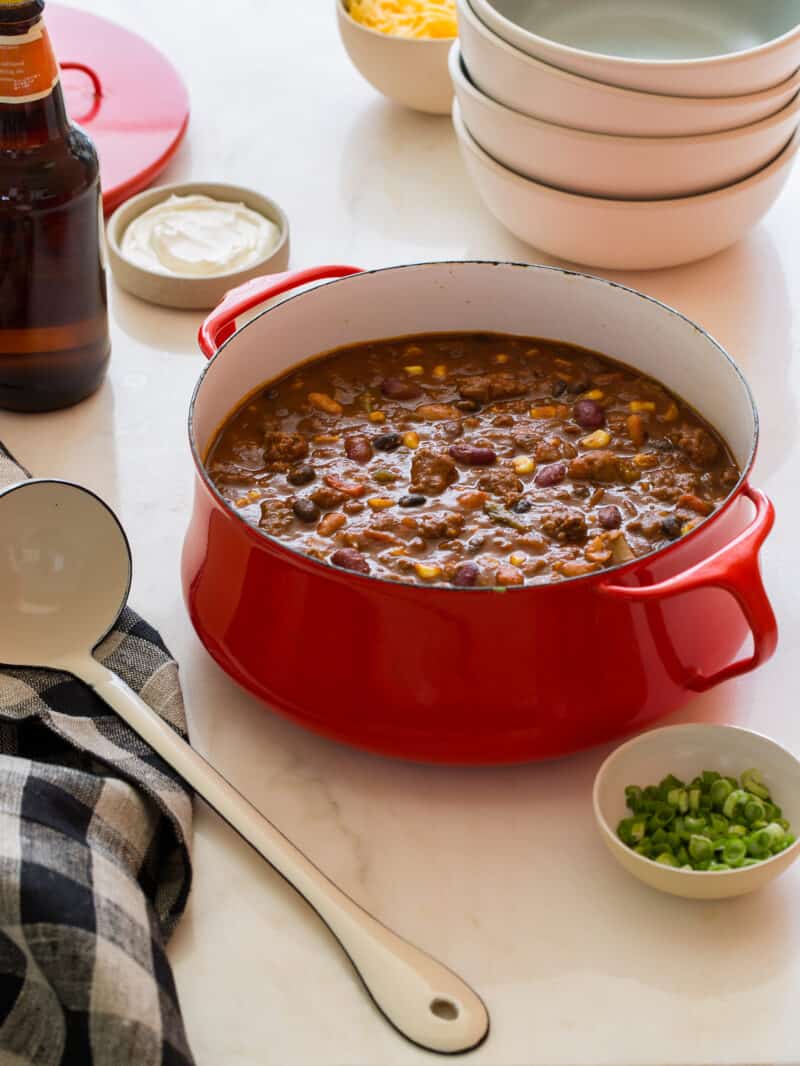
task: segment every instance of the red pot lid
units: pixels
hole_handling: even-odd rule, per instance
[[[174,155],[187,129],[190,103],[185,85],[169,61],[151,44],[139,36],[102,17],[60,5],[48,4],[46,18],[56,53],[63,70],[62,81],[69,115],[91,135],[100,157],[104,207],[107,214],[126,199],[150,184],[162,171]]]

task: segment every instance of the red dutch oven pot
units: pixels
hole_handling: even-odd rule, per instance
[[[411,265],[361,273],[350,267],[328,267],[261,278],[231,292],[200,329],[200,345],[211,360],[197,384],[188,427],[197,472],[195,506],[183,554],[183,584],[191,619],[203,644],[227,673],[266,704],[314,731],[372,751],[416,760],[468,764],[517,762],[560,756],[635,730],[681,706],[688,698],[753,669],[770,657],[777,643],[776,622],[760,578],[758,553],[774,522],[772,503],[748,483],[758,436],[757,416],[749,389],[733,361],[709,335],[674,310],[616,283],[556,268],[505,263],[454,262]],[[352,343],[407,334],[454,331],[492,331],[553,338],[608,353],[656,378],[693,405],[726,437],[744,475],[724,505],[697,529],[661,551],[612,570],[551,584],[498,590],[418,587],[355,574],[312,559],[247,525],[217,494],[204,469],[203,460],[223,420],[255,389],[311,356]],[[259,303],[314,281],[337,278],[271,306],[236,332],[235,319]],[[752,634],[753,653],[737,659],[748,634]]]

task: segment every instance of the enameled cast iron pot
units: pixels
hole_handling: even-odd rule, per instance
[[[376,752],[429,762],[487,764],[551,758],[628,733],[680,707],[689,697],[755,668],[773,653],[777,639],[776,622],[761,581],[757,554],[774,521],[769,499],[747,484],[759,432],[751,393],[736,366],[716,342],[688,319],[648,297],[605,280],[550,267],[488,262],[452,262],[411,265],[361,273],[349,267],[328,267],[258,279],[229,294],[201,328],[200,345],[211,360],[198,382],[190,412],[190,442],[197,470],[195,507],[183,555],[183,582],[192,622],[207,649],[227,673],[260,699],[311,730]],[[723,507],[698,529],[657,553],[614,569],[548,585],[496,590],[429,588],[361,576],[306,557],[252,528],[217,495],[202,462],[221,422],[250,392],[307,358],[347,344],[414,333],[469,330],[502,332],[558,339],[607,353],[653,376],[695,406],[727,438],[744,476]],[[235,318],[262,301],[322,278],[338,278],[272,306],[235,333]],[[755,644],[752,655],[736,658],[749,632]]]

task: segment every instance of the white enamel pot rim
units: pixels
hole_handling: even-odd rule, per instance
[[[479,595],[497,590],[490,587],[468,588],[411,585],[372,575],[363,575],[341,569],[326,561],[315,559],[251,525],[218,492],[205,467],[206,452],[222,424],[248,397],[269,383],[269,378],[255,380],[219,422],[205,446],[197,440],[197,407],[209,376],[247,332],[258,329],[263,320],[283,307],[312,295],[317,289],[369,283],[369,279],[390,274],[402,275],[404,271],[431,268],[483,267],[542,272],[583,283],[599,284],[641,300],[658,315],[667,314],[698,335],[714,350],[734,376],[752,416],[753,433],[745,461],[740,463],[741,476],[722,506],[692,531],[665,547],[629,562],[586,575],[564,579],[558,582],[506,588],[504,594],[520,594],[557,589],[576,582],[605,583],[611,574],[616,578],[648,565],[655,557],[664,558],[679,551],[720,519],[742,495],[755,459],[760,431],[758,413],[752,392],[741,370],[723,346],[698,324],[677,310],[653,297],[615,281],[562,267],[503,260],[444,260],[418,262],[366,270],[325,281],[313,289],[297,292],[262,310],[222,342],[201,372],[192,394],[188,415],[188,430],[191,453],[199,479],[213,500],[230,518],[241,526],[242,533],[263,547],[266,541],[294,565],[317,572],[322,567],[341,582],[378,581],[388,586],[399,595],[450,595],[454,593]],[[295,366],[325,352],[324,347],[295,362]],[[409,335],[420,331],[409,321]],[[374,338],[365,335],[364,342]],[[445,329],[440,332],[458,332]]]

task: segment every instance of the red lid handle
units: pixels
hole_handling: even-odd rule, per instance
[[[213,357],[221,345],[236,332],[236,317],[261,303],[296,288],[320,280],[343,277],[362,272],[360,268],[340,265],[329,265],[263,276],[253,279],[229,291],[200,327],[198,338],[200,348],[208,358]]]
[[[705,587],[717,587],[730,593],[737,601],[751,628],[754,644],[753,654],[728,666],[712,676],[697,675],[689,686],[693,691],[704,692],[725,681],[751,671],[769,659],[777,647],[778,636],[777,623],[761,577],[758,554],[774,523],[775,516],[773,504],[764,493],[745,484],[742,491],[754,504],[756,513],[750,525],[729,544],[688,570],[658,584],[643,587],[601,586],[601,591],[610,596],[641,602],[655,601]]]

